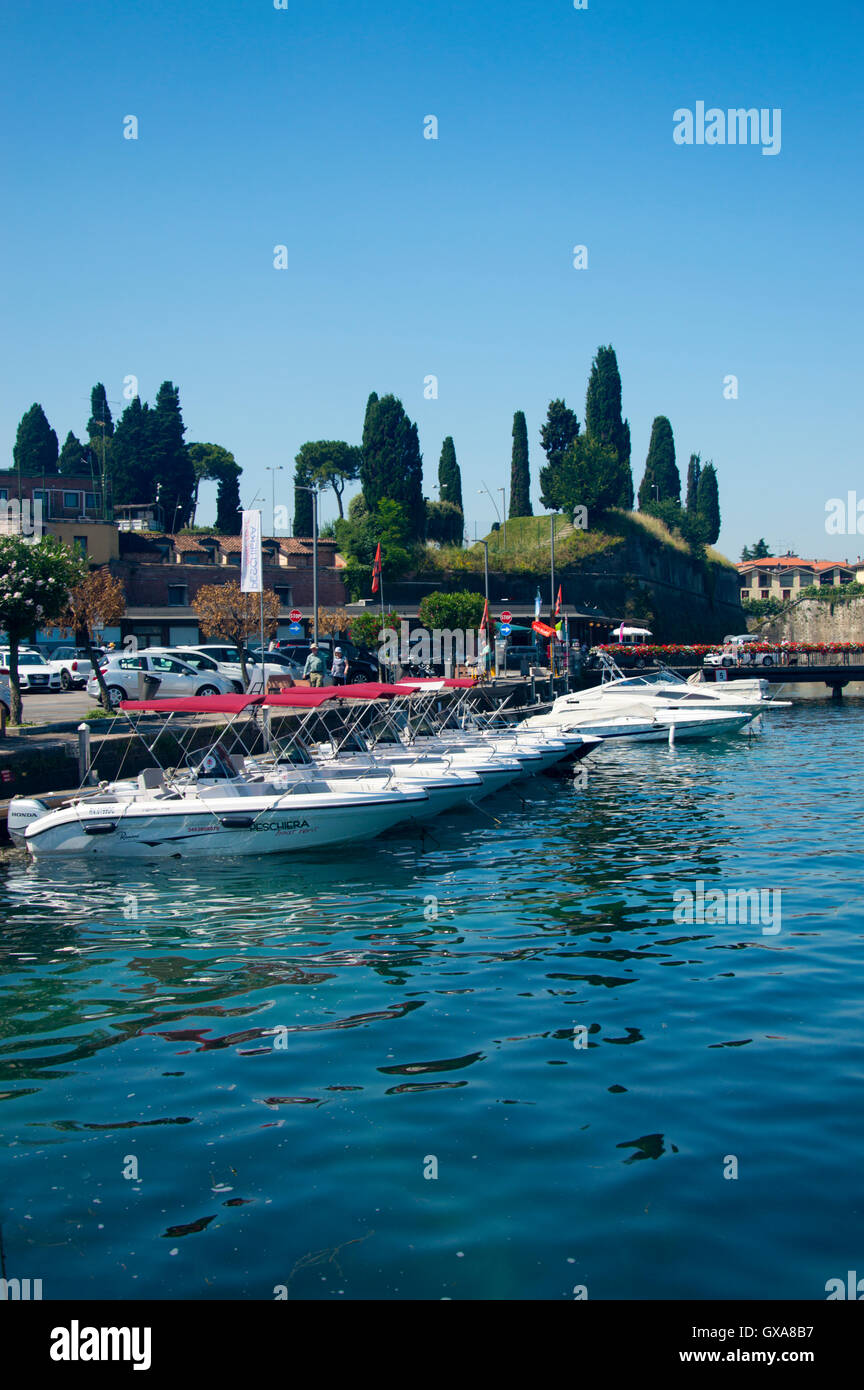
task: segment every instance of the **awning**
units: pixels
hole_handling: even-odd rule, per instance
[[[120,708],[125,711],[175,713],[203,713],[238,714],[248,707],[262,705],[264,696],[260,695],[236,694],[182,697],[146,700],[142,701],[121,701]]]

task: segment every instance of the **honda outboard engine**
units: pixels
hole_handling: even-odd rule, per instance
[[[14,797],[9,804],[8,813],[7,827],[10,838],[16,846],[22,847],[25,842],[24,838],[27,827],[43,816],[49,813],[49,807],[43,802],[34,798]]]

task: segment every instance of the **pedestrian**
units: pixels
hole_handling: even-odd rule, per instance
[[[349,669],[349,664],[340,647],[335,647],[331,667],[331,674],[334,685],[345,686],[347,680]]]
[[[318,644],[312,643],[304,667],[303,674],[304,678],[308,678],[310,686],[314,688],[322,687],[325,668],[323,660],[319,654]]]

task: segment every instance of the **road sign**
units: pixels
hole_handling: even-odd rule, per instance
[[[499,636],[506,637],[510,635],[512,630],[510,625],[505,623],[500,623],[498,630]]]
[[[301,636],[303,632],[303,629],[301,625],[297,623],[292,623],[289,628],[289,636]]]
[[[512,614],[509,610],[504,610],[500,615],[499,621],[504,624],[509,624],[512,619]]]
[[[292,624],[297,624],[301,622],[302,618],[302,612],[294,607],[289,613],[289,617]]]

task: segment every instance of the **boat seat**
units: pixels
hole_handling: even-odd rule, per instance
[[[244,772],[246,765],[246,759],[242,755],[228,754],[228,761],[234,773],[239,775]]]
[[[162,768],[147,768],[138,775],[138,786],[141,791],[154,790],[161,788],[163,786],[164,776]]]

